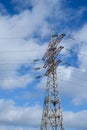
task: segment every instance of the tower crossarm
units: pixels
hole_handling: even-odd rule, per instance
[[[50,42],[49,45],[50,46],[55,46],[56,47],[61,41],[65,35],[65,33],[60,34],[62,35],[57,36],[57,38]]]
[[[49,54],[49,52],[54,51],[56,50],[54,49],[56,49],[58,45],[61,41],[65,35],[64,33],[60,35],[57,37],[57,38],[50,42],[47,50],[42,59],[44,60]]]
[[[52,57],[58,55],[60,52],[64,47],[62,46],[57,47],[59,48],[51,48],[53,47],[49,48],[49,49],[47,53],[46,54],[45,56],[44,54],[44,60],[48,58],[48,57]]]
[[[50,74],[48,73],[52,73],[54,71],[54,67],[56,69],[58,65],[63,61],[59,60],[57,61],[56,62],[56,63],[51,65],[47,70],[45,74],[45,76],[48,76]]]

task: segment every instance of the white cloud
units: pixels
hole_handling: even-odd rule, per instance
[[[25,87],[35,79],[29,75],[17,76],[16,75],[14,76],[4,77],[4,79],[1,79],[1,84],[0,82],[1,88],[6,89],[10,89],[21,88]]]
[[[59,66],[58,69],[58,80],[59,88],[61,92],[61,95],[68,96],[66,97],[70,97],[72,98],[72,102],[74,105],[78,105],[85,104],[87,101],[87,93],[86,95],[87,90],[86,83],[87,85],[87,80],[86,78],[87,72],[84,72],[83,69],[77,69],[73,67],[69,67],[67,68],[63,66]],[[43,78],[38,84],[36,87],[36,88],[43,89],[41,88],[46,88],[46,80],[48,80]]]
[[[17,76],[17,72],[16,72],[21,66],[23,64],[29,66],[32,61],[32,60],[40,57],[43,53],[43,51],[38,51],[45,48],[45,45],[40,45],[38,44],[39,40],[31,38],[27,39],[28,40],[20,39],[16,39],[14,38],[18,38],[22,37],[23,38],[33,31],[34,31],[33,28],[35,28],[36,24],[32,23],[33,20],[34,23],[33,17],[34,15],[30,16],[32,15],[27,14],[25,18],[24,16],[25,12],[23,12],[23,13],[17,16],[10,17],[8,16],[1,16],[0,19],[0,28],[1,28],[0,32],[0,36],[2,39],[0,39],[0,51],[1,49],[0,56],[0,62],[1,60],[0,69],[0,73],[2,77],[3,81],[2,80],[0,86],[6,88],[15,88],[14,86],[18,83],[20,87],[20,85],[17,80],[16,84],[15,82],[17,78],[20,79],[20,78],[25,79],[24,77],[28,77],[27,75],[20,77],[21,76]],[[27,80],[25,80],[25,84],[27,84],[30,79],[30,78]],[[28,21],[30,18],[31,22],[28,23]],[[9,39],[10,37],[14,39]],[[23,87],[24,83],[23,82],[23,85],[21,84]],[[7,38],[8,39],[3,39],[5,38]],[[37,24],[39,24],[38,21]],[[10,52],[7,51],[10,50]],[[28,19],[26,19],[27,17]],[[17,20],[17,24],[16,22]],[[26,22],[27,20],[27,24]],[[23,50],[25,51],[22,51]],[[2,52],[3,51],[5,52]]]
[[[46,87],[47,78],[41,77],[44,79],[41,79],[39,83],[38,84],[37,86],[36,84],[36,88],[39,89],[45,89]]]
[[[65,68],[66,73],[62,71],[63,72],[59,74],[59,85],[61,89],[61,92],[63,92],[63,94],[69,97],[72,97],[72,101],[75,105],[84,104],[87,100],[87,93],[86,95],[87,88],[86,86],[87,82],[86,77],[86,73],[81,71],[77,69],[75,69],[73,68],[71,72],[70,77],[67,79],[68,74],[66,69]],[[60,81],[62,78],[63,80],[62,82]]]
[[[20,130],[24,129],[25,130],[25,129],[30,130],[30,129],[33,130],[37,130],[38,127],[40,127],[42,112],[42,108],[39,106],[38,105],[25,107],[20,107],[16,106],[15,102],[8,100],[7,101],[2,99],[0,99],[0,125],[4,130],[6,126],[8,128],[10,129],[13,128],[13,130],[19,129]],[[87,118],[87,110],[82,110],[84,111],[75,112],[69,111],[65,111],[64,114],[64,121],[65,127],[70,128],[75,128],[76,130],[83,129],[81,128],[87,129],[87,122],[86,124]],[[1,130],[1,127],[0,129]]]
[[[30,127],[31,128],[27,127],[18,127],[14,126],[16,127],[9,126],[5,126],[1,125],[0,128],[0,130],[38,130],[40,128],[36,128]]]
[[[2,53],[1,51],[0,55],[1,53],[0,62],[1,60],[0,67],[0,72],[1,78],[0,82],[1,81],[0,85],[3,89],[3,87],[6,88],[6,87],[4,86],[8,86],[7,88],[14,88],[14,86],[18,84],[23,86],[24,85],[23,81],[24,83],[24,80],[26,85],[27,83],[33,81],[31,80],[30,79],[34,78],[32,74],[30,77],[30,74],[28,75],[25,74],[24,76],[18,76],[17,70],[20,70],[21,66],[21,65],[25,65],[26,67],[31,66],[31,62],[32,63],[34,59],[39,58],[42,54],[43,52],[38,50],[44,49],[42,48],[46,47],[43,45],[43,47],[36,42],[32,40],[24,41],[24,43],[21,42],[21,40],[17,41],[13,41],[13,43],[9,43],[10,41],[11,40],[7,40],[2,43],[0,47],[3,52],[3,50],[5,51],[12,50],[15,52],[8,52]],[[26,51],[21,51],[23,50],[28,50]],[[20,51],[17,51],[18,50]],[[31,51],[28,51],[29,50]],[[21,81],[23,82],[20,82]],[[18,83],[19,82],[21,83]]]
[[[2,99],[0,99],[0,116],[1,114],[0,119],[0,124],[5,125],[11,125],[15,126],[13,125],[20,126],[27,126],[31,127],[31,126],[35,127],[33,126],[37,127],[40,123],[42,111],[40,106],[36,105],[37,106],[23,107],[17,107],[13,101],[6,101]]]
[[[87,89],[87,77],[86,79],[87,75],[87,57],[86,59],[87,55],[87,35],[86,37],[87,32],[86,27],[87,29],[87,24],[86,24],[84,25],[83,26],[83,27],[74,32],[73,31],[73,36],[76,40],[69,41],[65,39],[63,44],[65,48],[65,51],[64,49],[63,54],[65,54],[65,55],[63,59],[63,63],[64,62],[64,58],[67,58],[68,57],[72,54],[73,56],[73,54],[74,53],[77,52],[77,56],[78,58],[77,62],[79,66],[79,68],[75,68],[74,66],[70,67],[66,67],[62,66],[61,68],[61,65],[58,69],[59,73],[58,72],[59,84],[62,94],[63,94],[69,97],[72,97],[72,102],[74,105],[78,105],[85,104],[87,101],[87,93],[86,95]],[[67,48],[71,50],[72,50],[73,53],[69,53],[69,50],[67,53],[66,48]],[[77,49],[76,47],[73,51],[72,47],[75,46],[76,44],[79,48]],[[75,61],[77,59],[73,59],[73,63],[77,61]],[[69,64],[73,64],[71,63],[68,61]],[[82,41],[83,43],[79,42]],[[62,82],[60,81],[63,80]]]
[[[0,69],[0,74],[2,77],[3,81],[1,81],[1,85],[0,83],[1,88],[15,88],[14,86],[16,85],[15,80],[16,78],[20,79],[20,78],[24,79],[23,77],[17,76],[17,69],[19,69],[23,63],[24,64],[26,65],[27,61],[28,62],[30,66],[31,61],[32,63],[32,59],[36,59],[37,57],[41,57],[41,56],[43,53],[43,51],[36,51],[36,49],[39,50],[44,49],[46,46],[46,44],[42,45],[38,43],[40,43],[39,39],[34,39],[33,36],[36,32],[43,37],[46,36],[47,32],[49,29],[48,21],[45,19],[50,16],[49,15],[53,9],[57,1],[52,1],[50,4],[50,1],[44,1],[43,0],[36,2],[32,1],[25,1],[25,6],[27,3],[27,2],[31,3],[33,6],[33,7],[32,11],[27,10],[29,9],[24,10],[18,14],[12,16],[8,15],[3,16],[2,14],[0,17],[0,50],[2,51],[6,51],[10,50],[14,52],[0,52],[0,62],[1,60]],[[19,52],[16,50],[30,50],[29,52],[27,51],[21,52],[19,51]],[[29,83],[28,82],[26,79],[25,84]],[[21,38],[28,38],[26,39],[19,39]],[[26,77],[27,77],[27,75],[23,76]],[[17,82],[19,85],[20,88],[20,84]],[[48,9],[48,5],[49,3],[49,7]],[[33,49],[34,51],[34,52],[32,51]],[[24,84],[22,85],[21,83],[22,87]],[[17,2],[16,0],[15,2]],[[45,31],[44,29],[45,27]],[[10,39],[11,38],[13,39]],[[30,80],[29,81],[30,83]]]
[[[50,24],[47,20],[47,19],[51,14],[56,4],[58,9],[55,13],[58,18],[57,21],[60,22],[56,24],[59,24],[62,19],[65,21],[71,20],[76,18],[77,15],[72,16],[73,9],[72,11],[71,9],[71,13],[69,9],[61,11],[60,1],[50,0],[45,1],[43,0],[37,2],[37,0],[35,1],[28,1],[26,0],[25,5],[21,3],[22,7],[20,13],[12,16],[8,15],[5,16],[1,15],[0,18],[0,49],[1,51],[16,50],[30,50],[32,51],[18,52],[3,52],[5,53],[0,52],[0,60],[2,64],[0,64],[0,75],[3,79],[4,80],[0,82],[0,88],[9,89],[18,87],[23,88],[21,87],[26,87],[27,84],[33,81],[33,74],[26,74],[22,76],[18,76],[17,69],[21,67],[22,64],[27,65],[28,61],[30,66],[31,65],[32,59],[36,59],[37,57],[41,57],[43,54],[42,50],[48,45],[44,44],[37,44],[41,42],[37,39],[33,38],[33,35],[37,34],[44,38],[47,34],[50,26]],[[60,76],[61,75],[62,75],[61,79],[64,79],[63,84],[61,89],[63,94],[69,96],[67,97],[72,97],[72,102],[76,105],[78,105],[87,101],[87,88],[86,86],[87,82],[83,80],[86,79],[87,71],[87,60],[86,56],[80,55],[78,55],[79,60],[81,69],[80,71],[72,67],[59,67],[62,68]],[[16,106],[16,104],[12,101],[10,101],[0,100],[0,120],[1,124],[6,125],[13,125],[17,126],[17,125],[21,126],[22,125],[31,127],[32,126],[36,126],[40,125],[42,111],[40,106],[35,105],[37,106],[24,107],[24,108]],[[83,128],[87,128],[86,122],[85,121],[87,120],[85,115],[87,115],[87,111],[85,110],[86,111],[76,112],[78,113],[70,112],[65,112],[65,123],[67,127],[70,127],[78,129]],[[86,28],[87,26],[86,24],[83,28],[75,32],[74,31],[75,35],[86,42],[87,41],[87,37],[86,36],[87,32]],[[87,54],[86,46],[85,45],[78,49],[83,54]],[[26,2],[31,2],[29,3],[33,6],[32,10],[30,10],[26,9],[26,4],[29,4]],[[39,88],[44,84],[44,80],[43,80],[38,84],[38,88]],[[64,46],[71,48],[73,45],[73,41],[71,45],[67,45],[71,43],[68,43]],[[24,128],[18,127],[17,128],[13,128],[11,129],[17,130],[17,129],[21,130]],[[80,10],[78,15],[78,11],[77,10],[78,17],[83,11],[84,10]],[[0,129],[3,130],[7,130],[3,125]],[[80,115],[82,119],[81,123],[79,119]],[[26,130],[34,129],[33,130],[36,128],[30,128]],[[28,38],[26,39],[20,39],[21,38],[20,37],[24,38]],[[13,37],[13,39],[10,39],[9,38],[9,37]],[[7,71],[10,69],[12,71]],[[70,20],[67,18],[70,17]],[[19,39],[14,39],[15,38],[19,38]],[[7,39],[3,39],[7,37]],[[34,54],[33,52],[32,50],[34,50]],[[14,64],[16,65],[12,65],[12,63]],[[18,1],[21,2],[23,1]],[[38,50],[40,51],[35,51]],[[68,114],[68,119],[67,117]]]
[[[68,112],[70,111],[64,112],[64,114],[65,126],[70,128],[74,128],[76,130],[86,130],[87,128],[87,115],[86,117],[87,113],[87,110],[83,110],[85,111],[75,112],[70,112],[72,111]]]

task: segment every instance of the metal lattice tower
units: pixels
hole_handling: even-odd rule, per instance
[[[47,50],[43,57],[43,59],[45,63],[43,67],[47,69],[46,74],[45,72],[45,76],[47,76],[47,81],[46,92],[44,100],[44,106],[42,116],[42,118],[40,130],[64,130],[63,119],[62,111],[61,106],[60,96],[59,93],[57,77],[57,67],[62,61],[57,59],[59,52],[65,47],[61,46],[58,47],[59,44],[65,35],[66,34],[62,34],[60,35],[58,37],[58,35],[50,42]]]

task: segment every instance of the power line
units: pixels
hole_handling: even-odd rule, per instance
[[[10,66],[13,66],[12,70],[11,67],[10,68],[9,70],[9,68],[5,69],[1,69],[0,72],[1,73],[9,72],[16,71],[20,70],[20,68],[14,68],[14,65],[15,66],[17,66],[13,64],[13,65]],[[36,70],[45,69],[42,67],[38,67],[34,68],[34,70]],[[71,65],[67,63],[67,66],[75,67]],[[80,68],[76,67],[77,70],[82,70]],[[16,64],[19,65],[21,64]],[[66,69],[61,69],[64,70]],[[10,65],[9,63],[9,67]],[[28,69],[27,71],[29,71]],[[59,67],[59,69],[60,69],[60,68]]]
[[[73,82],[75,84],[79,84],[80,85],[80,82],[85,81],[87,82],[87,79],[77,77],[76,75],[75,77],[71,77],[71,79],[68,80],[68,82]],[[24,79],[21,78],[17,79],[19,78],[15,79],[6,79],[4,78],[0,79],[0,80],[5,81],[21,81],[27,79],[32,79],[28,77],[29,78],[22,78]],[[74,79],[78,80],[77,79],[81,81],[78,83],[76,80],[75,82],[71,80],[72,78]],[[39,78],[44,77],[42,76],[36,76]],[[66,81],[61,78],[60,79],[60,80],[61,81]],[[38,79],[36,77],[32,77],[34,79]],[[61,73],[60,71],[59,73]]]
[[[87,55],[85,55],[81,53],[74,51],[70,49],[65,49],[68,51],[74,53],[78,53],[78,55],[87,56]]]
[[[68,81],[64,80],[60,80],[63,82],[66,81],[64,82],[71,83],[72,81],[73,84],[71,85],[75,84],[74,87],[77,83],[77,85],[81,85],[81,83],[77,81],[77,82],[69,79]],[[84,86],[86,86],[87,80],[85,80],[86,82]],[[82,86],[83,88],[83,84],[82,82]],[[82,79],[81,82],[83,81]]]
[[[68,37],[73,40],[80,42],[79,43],[87,45],[87,43],[85,41],[79,40],[77,39],[79,38],[75,38],[75,37],[72,33],[70,37],[70,34]]]
[[[73,77],[72,74],[70,78],[76,79],[77,81],[77,79],[81,81],[86,81],[87,83],[87,78],[80,77],[75,75]],[[64,72],[61,71],[63,70],[57,72],[61,74],[63,73],[64,75],[64,73],[67,74]],[[69,80],[70,80],[70,79],[69,78]],[[74,81],[75,81],[75,80],[74,79]]]
[[[29,51],[36,52],[40,53],[38,52],[42,51],[41,52],[44,50],[47,50],[45,49],[41,49],[37,50],[35,49],[31,50],[32,49],[28,50],[10,50],[4,51],[6,50],[0,51],[0,53],[8,53],[12,52],[10,53],[15,52],[19,52],[17,53],[24,52],[28,52],[29,54]]]
[[[26,39],[28,38],[18,37],[0,37],[0,40],[12,40],[10,39],[14,40],[12,39],[16,40],[21,39]]]
[[[24,79],[20,78],[14,79],[10,79],[6,78],[8,79],[4,78],[0,78],[0,80],[5,81],[18,81],[28,79],[32,79],[32,77],[31,78],[27,77],[29,78],[22,78]],[[34,77],[33,77],[34,80],[36,78]]]
[[[38,52],[39,54],[40,50],[42,52],[44,50],[44,51],[48,49],[41,49],[38,50],[34,49],[36,50],[32,50],[30,49],[31,50],[27,49],[29,50],[12,50],[4,51],[6,50],[0,51],[0,53],[12,53],[19,52],[17,53],[26,52],[24,53],[29,52],[27,53],[32,52]],[[63,48],[66,50],[73,53],[78,53],[78,55],[87,56],[87,55],[85,55],[76,51],[66,48]],[[63,53],[62,55],[64,55]]]

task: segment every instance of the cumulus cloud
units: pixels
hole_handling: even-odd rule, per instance
[[[20,107],[16,106],[15,102],[14,102],[10,100],[6,100],[8,101],[1,99],[0,100],[0,124],[1,128],[5,129],[6,128],[8,129],[13,128],[13,130],[20,129],[18,130],[22,130],[23,128],[28,130],[32,129],[30,130],[37,130],[37,129],[40,125],[41,117],[42,113],[42,109],[41,106],[38,105],[25,107]],[[65,111],[64,113],[64,117],[65,127],[70,128],[75,128],[76,130],[84,128],[85,129],[87,129],[87,124],[86,122],[87,118],[86,114],[87,116],[87,110],[83,110],[85,111],[74,112],[70,111]],[[15,129],[14,127],[15,124]]]
[[[13,101],[6,101],[2,99],[0,99],[0,113],[1,117],[0,120],[0,124],[5,125],[5,124],[8,125],[13,125],[14,127],[14,125],[18,126],[16,125],[21,126],[30,126],[28,127],[32,126],[35,127],[33,126],[37,127],[40,123],[42,111],[40,106],[36,105],[37,106],[23,107],[17,107]]]
[[[40,57],[39,54],[38,50],[39,50],[43,48],[43,50],[45,46],[41,46],[32,40],[26,41],[22,44],[21,42],[20,44],[20,40],[15,42],[15,41],[12,43],[8,43],[11,41],[7,40],[9,41],[6,40],[4,43],[4,40],[2,45],[2,42],[0,47],[2,51],[5,51],[4,53],[2,52],[0,54],[1,54],[0,61],[1,61],[0,66],[1,81],[1,85],[0,85],[2,88],[7,85],[8,86],[8,84],[13,88],[14,88],[13,81],[14,83],[17,79],[17,82],[15,83],[19,82],[18,80],[24,79],[25,81],[25,85],[27,80],[27,82],[29,81],[33,81],[29,79],[31,79],[34,78],[32,74],[31,78],[29,73],[29,75],[24,74],[24,76],[20,76],[18,72],[18,70],[22,71],[21,70],[22,65],[26,67],[31,66],[31,64],[33,61],[35,59]],[[40,52],[41,56],[43,52],[41,50]],[[36,51],[32,51],[35,50],[36,47],[37,50]],[[11,50],[11,52],[8,52],[8,50]],[[5,46],[7,46],[6,48],[5,50]],[[26,51],[21,51],[24,50]],[[23,86],[22,83],[21,85]],[[12,51],[13,49],[13,53]],[[8,88],[10,87],[6,87]]]
[[[65,39],[62,44],[65,48],[62,53],[63,54],[65,54],[64,58],[62,58],[64,64],[65,58],[69,58],[70,56],[72,59],[72,62],[71,64],[68,60],[69,65],[70,64],[74,66],[69,67],[71,66],[69,66],[63,65],[58,67],[58,82],[61,90],[61,94],[63,94],[64,95],[72,98],[72,103],[75,105],[79,105],[83,104],[87,102],[87,93],[86,95],[87,89],[87,77],[86,79],[87,71],[87,57],[86,59],[87,53],[87,39],[86,34],[87,32],[86,27],[87,25],[85,24],[82,28],[74,32],[73,31],[74,38],[75,36],[77,40],[72,40],[70,41],[69,39]],[[40,88],[44,88],[43,84],[44,80],[40,80],[42,81],[37,85],[39,89]],[[71,57],[74,54],[77,55],[77,59],[75,59]],[[69,51],[66,51],[66,48],[70,49],[74,53],[70,53]],[[73,63],[76,63],[74,62],[78,62],[78,67],[75,67]],[[74,45],[78,46],[78,49],[77,46],[74,50],[72,49]],[[84,42],[79,42],[82,41]],[[66,61],[65,63],[67,63]]]
[[[17,76],[17,68],[18,70],[21,66],[22,65],[29,66],[32,61],[38,57],[39,58],[43,52],[42,51],[38,51],[45,48],[45,45],[40,45],[38,39],[31,38],[31,37],[27,39],[21,39],[28,36],[30,32],[31,33],[35,31],[32,29],[36,28],[34,27],[39,25],[39,23],[37,22],[33,23],[32,24],[32,20],[34,22],[33,17],[34,16],[32,13],[32,16],[28,14],[24,17],[23,15],[27,13],[24,12],[23,13],[17,16],[15,14],[13,17],[5,16],[1,16],[0,19],[0,25],[1,29],[0,34],[1,40],[0,45],[1,53],[0,51],[1,57],[0,55],[0,60],[2,63],[0,65],[0,74],[2,75],[3,81],[1,81],[1,85],[0,86],[6,88],[6,87],[5,87],[8,83],[6,83],[9,82],[9,85],[10,86],[12,87],[7,87],[7,88],[14,88],[13,81],[14,83],[16,78],[20,79],[21,77],[23,80],[23,77]],[[31,22],[28,23],[28,22],[29,18]],[[24,77],[29,77],[25,75]],[[11,80],[12,81],[7,81],[7,80]],[[35,24],[37,23],[38,25]],[[26,79],[25,82],[27,81]],[[28,28],[29,26],[29,30]]]
[[[47,46],[47,43],[39,39],[44,38],[48,35],[48,32],[51,25],[49,18],[53,19],[53,15],[56,19],[56,23],[61,25],[61,21],[65,22],[75,20],[77,16],[79,16],[87,9],[82,9],[82,8],[78,11],[73,11],[77,13],[75,14],[77,15],[74,14],[72,9],[68,9],[64,11],[65,10],[61,9],[61,4],[60,0],[50,0],[45,0],[25,0],[25,2],[20,0],[12,0],[13,3],[15,3],[14,10],[18,10],[19,12],[18,14],[14,14],[11,16],[8,14],[3,16],[3,13],[1,13],[0,18],[0,62],[1,60],[0,67],[0,75],[1,77],[0,88],[4,89],[8,89],[23,88],[25,87],[34,80],[32,71],[29,71],[29,74],[25,73],[20,74],[19,70],[21,71],[22,64],[23,66],[32,68],[32,59],[41,58]],[[86,56],[78,54],[81,53],[87,55],[87,49],[86,45],[82,45],[84,46],[80,46],[77,52],[78,61],[81,69],[77,70],[74,66],[72,67],[65,67],[64,65],[60,66],[58,71],[59,79],[59,80],[63,80],[62,84],[61,91],[65,96],[68,95],[68,97],[72,97],[72,103],[76,105],[79,105],[83,103],[87,102],[87,86],[86,88],[87,81],[86,77],[87,73],[87,60]],[[35,130],[38,128],[32,128],[33,126],[37,127],[40,126],[41,116],[42,112],[42,108],[41,107],[37,105],[28,107],[24,107],[16,106],[16,103],[12,101],[7,101],[1,98],[0,103],[0,122],[1,126],[0,129],[3,130],[11,130],[9,129],[18,130],[24,130],[23,126],[28,126],[30,127],[25,129],[28,130]],[[68,111],[70,112],[64,112],[64,116],[65,122],[66,127],[75,128],[76,130],[81,128],[82,129],[87,129],[86,119],[87,111],[83,110],[84,111],[73,113],[75,112]],[[87,31],[86,29],[87,25],[85,25],[80,29],[72,32],[75,36],[84,41],[87,42],[87,36],[86,38]],[[72,49],[72,47],[76,44],[77,46],[77,42],[72,42],[68,39],[63,42],[65,43],[63,44],[65,48]],[[45,80],[43,79],[42,81],[37,84],[36,88],[40,89],[41,88],[45,87],[45,83],[44,85]],[[0,5],[0,9],[6,14],[6,11],[3,5]],[[71,56],[71,54],[65,50],[64,50],[62,54],[68,54],[67,58]],[[57,10],[53,8],[57,7]],[[82,121],[81,121],[79,117],[81,117]],[[43,44],[40,43],[43,42]],[[34,66],[36,66],[35,63]],[[70,19],[67,18],[69,17]],[[38,35],[39,37],[36,36]]]
[[[72,69],[68,71],[70,71],[70,75],[68,77],[67,73],[68,75],[66,68],[63,72],[63,69],[60,74],[59,72],[59,85],[61,89],[61,93],[67,96],[68,94],[68,97],[72,97],[72,103],[74,103],[76,105],[84,104],[87,100],[87,96],[86,92],[87,90],[87,86],[86,88],[87,81],[85,77],[86,77],[86,73],[77,69],[73,68],[70,68]],[[60,81],[62,78],[63,80],[62,82]]]
[[[83,130],[83,129],[86,130],[87,128],[87,123],[86,122],[87,118],[86,114],[87,116],[87,110],[83,110],[85,111],[75,112],[73,112],[69,111],[71,112],[67,111],[69,112],[64,112],[65,124],[66,127],[73,128],[76,130],[80,130],[78,129]]]
[[[1,78],[1,83],[0,84],[2,89],[8,90],[9,89],[22,88],[26,87],[26,86],[34,80],[34,78],[29,75],[25,75],[21,76],[11,75],[10,77],[10,74],[8,78],[6,77],[5,76],[2,80]]]
[[[6,126],[2,126],[1,125],[0,130],[38,130],[40,128],[33,128],[31,127],[32,128],[24,127],[25,128],[19,127],[14,127],[10,126],[12,127]]]
[[[44,1],[42,0],[37,2],[33,1],[28,1],[26,0],[25,3],[25,7],[28,3],[32,4],[33,8],[32,11],[25,9],[21,12],[19,14],[15,14],[11,16],[9,14],[4,16],[2,14],[0,17],[0,42],[0,48],[2,52],[0,52],[1,56],[0,57],[0,61],[2,61],[2,64],[0,64],[0,73],[3,79],[3,81],[1,81],[1,88],[15,88],[13,87],[17,84],[13,83],[13,81],[14,83],[16,78],[20,79],[21,77],[23,80],[23,75],[22,77],[18,76],[17,75],[17,71],[21,66],[22,65],[26,65],[26,62],[28,62],[30,66],[30,64],[32,59],[34,59],[41,56],[43,53],[43,51],[38,51],[39,50],[46,48],[47,45],[45,44],[41,45],[39,39],[33,37],[36,33],[42,37],[44,37],[46,36],[49,29],[49,25],[47,20],[45,19],[49,17],[49,15],[52,11],[57,1],[52,1],[50,4],[50,1]],[[22,5],[22,1],[15,1],[16,4],[18,2],[21,7],[24,3],[24,1]],[[31,51],[26,51],[20,52],[23,50],[29,50]],[[9,87],[5,87],[8,86],[8,82],[9,82]],[[47,6],[49,3],[49,9],[48,6]],[[35,50],[37,49],[38,50],[36,52]],[[26,74],[24,77],[27,77]],[[26,84],[29,82],[25,81],[26,82],[28,82],[24,84]],[[7,80],[11,80],[11,81],[7,81]],[[33,52],[32,50],[33,50],[35,51]],[[12,80],[14,79],[14,81]],[[14,4],[14,1],[13,2]],[[8,71],[9,70],[11,71]]]
[[[71,67],[69,66],[63,65],[58,67],[58,82],[61,90],[61,94],[63,94],[64,95],[72,98],[72,102],[74,105],[78,105],[85,104],[87,101],[87,93],[86,95],[87,89],[87,77],[86,79],[87,71],[87,57],[86,59],[87,53],[87,39],[86,34],[87,32],[86,27],[87,25],[85,24],[82,28],[74,32],[73,33],[74,37],[78,38],[76,39],[78,40],[73,40],[65,39],[62,43],[62,44],[65,48],[62,52],[63,55],[64,53],[64,57],[62,58],[63,62],[68,63],[72,65]],[[43,82],[46,80],[42,79],[40,83],[38,83],[37,88],[44,88]],[[68,61],[69,62],[65,62],[67,58],[70,58],[68,57],[72,58],[72,63]],[[77,59],[74,59],[72,56],[73,54],[77,55]],[[65,49],[67,49],[67,48],[71,50],[72,50],[73,53],[71,53]],[[78,65],[76,68],[74,65],[75,62],[79,63],[78,64]],[[74,47],[72,46],[76,46],[74,50],[72,48]],[[83,41],[83,43],[80,43],[80,41]],[[77,47],[78,45],[78,49]]]

